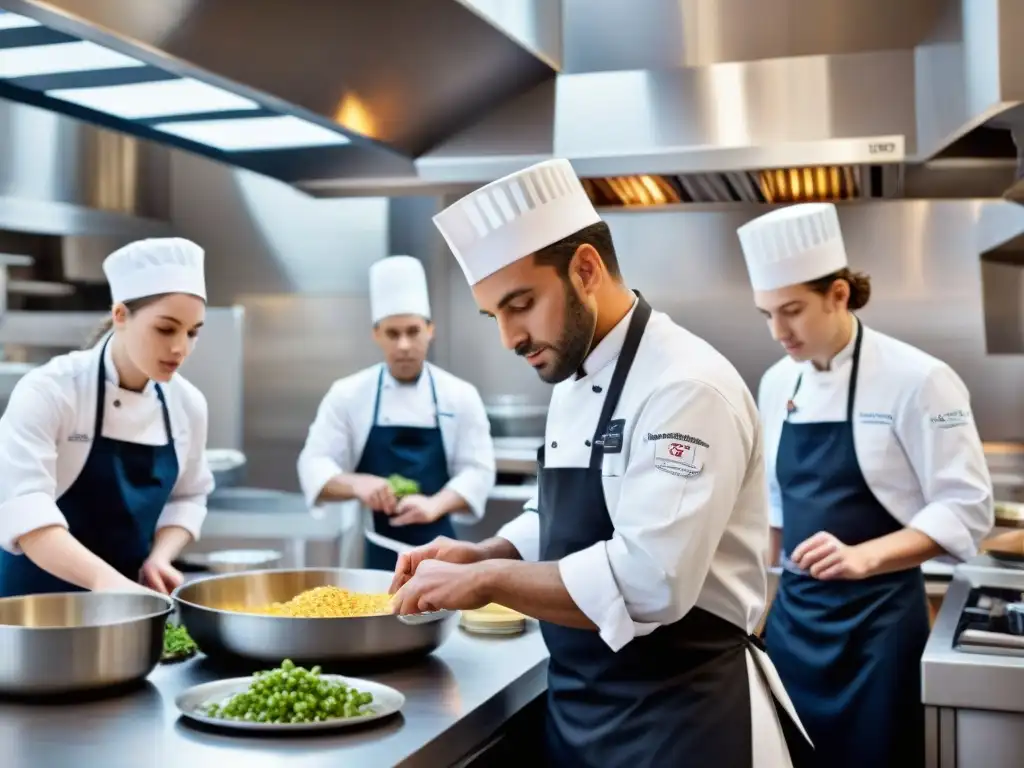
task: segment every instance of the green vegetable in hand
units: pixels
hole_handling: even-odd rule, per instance
[[[420,485],[414,480],[409,479],[397,474],[391,474],[388,479],[389,484],[396,497],[399,498],[420,493]]]
[[[197,652],[198,648],[184,626],[168,623],[165,628],[162,661],[175,661],[190,657]]]
[[[279,668],[254,674],[248,689],[221,703],[210,703],[202,710],[207,716],[220,719],[262,723],[316,723],[333,719],[358,717],[372,714],[372,710],[364,708],[373,701],[372,694],[359,691],[349,685],[322,679],[320,666],[314,666],[310,671],[286,659]]]

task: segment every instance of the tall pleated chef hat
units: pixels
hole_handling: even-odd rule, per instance
[[[500,269],[601,220],[569,162],[563,159],[552,159],[531,166],[493,182],[467,195],[432,218],[458,261],[470,285],[474,285]]]
[[[369,273],[369,286],[372,320],[374,325],[387,317],[398,315],[419,315],[429,320],[431,316],[427,282],[424,267],[418,259],[405,255],[398,255],[382,259],[372,264]]]
[[[194,295],[206,301],[206,288],[204,270],[204,250],[193,242],[180,238],[151,238],[130,243],[107,256],[103,263],[103,269],[109,284],[114,304],[165,293],[182,293]]]
[[[748,222],[737,230],[753,289],[757,291],[765,291],[812,281],[847,267],[847,257],[836,207],[829,203],[806,203],[793,205],[772,211]]]

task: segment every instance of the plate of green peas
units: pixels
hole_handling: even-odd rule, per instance
[[[182,715],[197,722],[226,728],[263,731],[295,731],[333,729],[355,725],[384,718],[396,713],[404,706],[405,696],[391,687],[367,680],[324,674],[318,666],[307,669],[286,660],[279,667],[246,677],[216,681],[195,686],[177,695],[175,702]]]

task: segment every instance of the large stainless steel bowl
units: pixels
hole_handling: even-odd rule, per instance
[[[42,695],[96,690],[141,680],[149,675],[160,661],[166,620],[175,608],[170,598],[138,593],[72,592],[0,599],[0,693],[11,695]]]
[[[234,657],[275,665],[287,658],[297,662],[324,663],[366,661],[429,654],[447,639],[457,623],[457,613],[444,611],[418,617],[399,617],[391,615],[344,618],[290,618],[222,610],[226,606],[259,607],[274,602],[284,602],[304,591],[320,586],[331,585],[366,593],[386,593],[392,580],[391,573],[376,570],[307,568],[290,570],[266,570],[201,578],[179,587],[173,594],[178,604],[179,618],[201,650],[209,656]]]

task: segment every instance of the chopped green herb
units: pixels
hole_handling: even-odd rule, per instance
[[[393,492],[397,498],[417,494],[420,492],[420,485],[414,480],[409,479],[397,474],[392,474],[388,479],[389,484]]]
[[[168,623],[165,628],[163,653],[161,659],[163,661],[175,661],[187,658],[195,654],[198,648],[184,626]]]
[[[373,700],[372,694],[360,691],[346,684],[322,679],[320,666],[315,666],[310,670],[296,666],[289,660],[285,660],[279,668],[254,674],[248,689],[220,703],[208,703],[201,711],[208,717],[237,721],[278,724],[283,723],[307,723],[322,722],[333,719],[358,717],[372,714],[372,710],[366,708]]]

